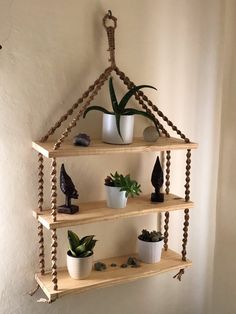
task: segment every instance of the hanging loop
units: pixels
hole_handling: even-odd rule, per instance
[[[115,29],[117,26],[117,18],[113,16],[111,10],[108,10],[108,13],[104,16],[103,20],[103,24],[106,30],[109,28],[111,28]],[[111,20],[115,23],[114,24],[113,26],[108,26],[107,23],[110,19]]]
[[[109,46],[108,51],[110,52],[110,56],[109,60],[111,63],[111,67],[114,68],[115,68],[115,34],[114,36],[115,29],[117,26],[117,18],[113,16],[111,10],[108,10],[108,13],[104,16],[103,20],[103,24],[106,30],[108,38],[108,44]],[[108,26],[108,21],[113,21],[113,26]]]

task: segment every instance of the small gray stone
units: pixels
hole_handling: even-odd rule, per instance
[[[135,268],[140,267],[140,262],[136,259],[138,258],[133,257],[129,257],[127,261],[127,264],[132,267]]]
[[[117,267],[117,264],[115,263],[113,263],[109,266],[113,267]]]
[[[96,262],[94,265],[94,270],[98,271],[102,271],[106,269],[107,268],[105,263],[100,262]]]
[[[143,132],[143,136],[145,141],[150,142],[154,142],[158,139],[159,135],[159,134],[155,126],[150,126],[146,128],[145,128]]]
[[[90,138],[90,136],[85,133],[80,133],[80,134],[75,136],[73,140],[74,145],[79,146],[89,146],[91,141]]]

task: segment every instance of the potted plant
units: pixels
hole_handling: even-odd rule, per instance
[[[82,279],[88,277],[92,269],[93,255],[93,249],[95,245],[97,240],[95,240],[93,235],[86,236],[80,239],[77,234],[70,230],[68,230],[69,249],[67,253],[67,265],[68,271],[70,275],[73,279]]]
[[[140,235],[138,237],[138,251],[140,260],[146,263],[156,263],[160,261],[163,244],[163,239],[164,239],[161,233],[162,232],[154,231],[149,232],[145,228]]]
[[[142,85],[136,86],[131,89],[124,95],[122,99],[118,103],[113,84],[111,76],[109,82],[109,88],[110,96],[113,112],[106,109],[100,106],[92,106],[87,108],[83,114],[83,118],[85,118],[88,112],[95,110],[103,112],[103,118],[102,139],[104,142],[114,144],[128,144],[132,143],[133,139],[134,119],[135,114],[144,116],[152,121],[155,125],[158,132],[159,133],[158,125],[155,120],[154,116],[144,111],[139,110],[132,108],[126,108],[127,104],[132,96],[134,96],[139,89],[146,88],[151,88],[156,89],[155,87],[148,85]]]
[[[107,197],[107,206],[111,208],[125,208],[127,203],[127,199],[129,196],[134,197],[135,195],[139,195],[141,193],[140,184],[137,183],[137,181],[131,179],[129,174],[125,176],[121,174],[118,174],[118,172],[115,172],[115,174],[110,174],[110,176],[107,176],[105,180],[105,184]]]

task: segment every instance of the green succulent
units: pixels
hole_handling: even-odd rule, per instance
[[[161,232],[157,231],[153,231],[149,232],[148,230],[144,229],[143,229],[141,234],[138,237],[140,240],[148,242],[158,242],[163,240],[163,236],[162,236]]]
[[[97,241],[97,240],[92,239],[94,238],[94,235],[92,235],[86,236],[80,239],[79,238],[77,234],[70,230],[68,230],[69,251],[73,257],[87,257],[92,255],[93,253],[93,249]]]
[[[109,88],[110,96],[113,112],[106,109],[100,106],[91,106],[89,107],[84,111],[83,118],[85,118],[88,112],[95,110],[100,111],[107,114],[111,114],[115,115],[116,119],[116,124],[118,133],[123,141],[120,128],[120,119],[122,115],[135,115],[135,114],[144,116],[145,117],[152,121],[155,125],[158,132],[160,135],[158,123],[156,122],[155,117],[151,114],[147,112],[139,110],[132,108],[126,108],[127,104],[131,98],[131,97],[135,95],[137,91],[143,88],[151,88],[156,90],[156,88],[152,86],[148,85],[142,85],[136,86],[129,90],[118,103],[113,84],[112,77],[110,77],[109,82]]]
[[[115,173],[116,174],[110,174],[110,176],[107,176],[105,180],[105,185],[110,186],[119,187],[120,189],[120,191],[126,191],[125,196],[128,197],[130,196],[133,197],[136,195],[138,195],[142,192],[140,188],[141,188],[141,185],[136,181],[131,179],[129,174],[125,176],[121,174],[118,174],[117,170]]]

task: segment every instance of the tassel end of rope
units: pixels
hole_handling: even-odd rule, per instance
[[[40,298],[40,299],[36,301],[39,303],[46,303],[50,304],[56,301],[56,299],[50,299]]]
[[[174,279],[177,278],[177,280],[181,281],[181,278],[184,273],[184,269],[180,269],[180,271],[174,276],[173,277]]]

